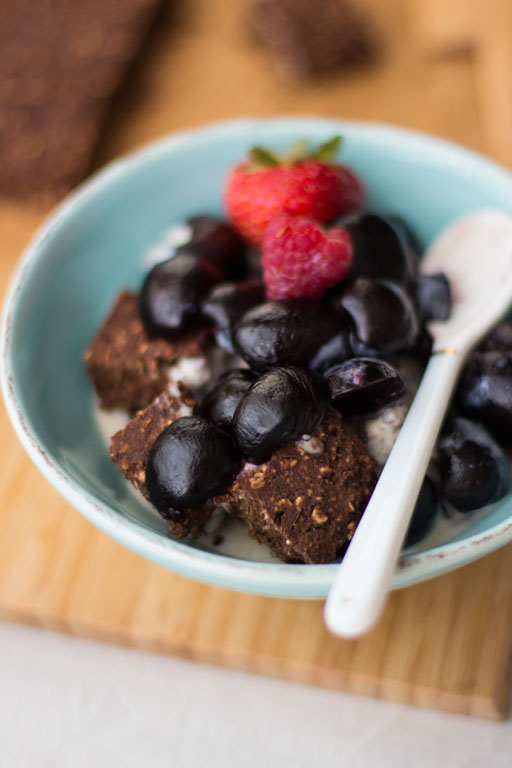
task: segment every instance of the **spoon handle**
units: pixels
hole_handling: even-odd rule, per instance
[[[325,608],[325,621],[331,632],[344,637],[355,637],[369,630],[379,616],[384,604],[390,581],[438,433],[464,357],[460,352],[434,354],[430,359],[414,399],[368,505],[338,571],[328,596]]]

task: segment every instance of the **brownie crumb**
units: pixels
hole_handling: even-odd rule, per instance
[[[174,341],[149,336],[140,318],[137,293],[125,290],[118,298],[111,312],[105,321],[85,354],[85,360],[102,408],[108,409],[119,408],[133,412],[145,407],[168,386],[168,367],[179,358],[205,357],[200,337],[185,336]]]

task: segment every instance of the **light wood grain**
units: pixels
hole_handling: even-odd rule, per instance
[[[493,0],[489,5],[479,0],[409,0],[414,24],[415,36],[428,51],[438,54],[469,53],[471,57],[468,61],[474,73],[475,93],[482,134],[482,149],[502,163],[512,167],[512,43],[512,3],[508,0]]]
[[[181,656],[261,674],[490,718],[504,717],[509,697],[509,665],[512,637],[512,547],[508,547],[464,569],[392,595],[379,625],[365,638],[347,643],[330,636],[323,627],[321,603],[260,598],[202,585],[169,572],[133,554],[91,526],[62,500],[32,465],[17,442],[2,409],[0,421],[0,616],[52,629]],[[458,140],[464,144],[490,151],[474,61],[468,56],[430,57],[417,44],[413,0],[369,0],[361,4],[371,12],[384,44],[380,62],[358,71],[292,87],[279,81],[263,51],[248,42],[236,0],[213,4],[207,0],[189,0],[188,4],[180,4],[174,21],[164,16],[116,103],[95,158],[95,166],[167,131],[235,115],[316,114],[400,123]],[[4,204],[0,205],[0,292],[4,289],[14,262],[45,213]]]

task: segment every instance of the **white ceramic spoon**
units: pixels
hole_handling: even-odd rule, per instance
[[[422,273],[444,272],[449,277],[453,296],[453,309],[449,321],[430,323],[429,329],[434,338],[434,349],[414,399],[368,505],[345,555],[328,596],[325,608],[325,621],[331,632],[344,637],[356,637],[370,629],[380,615],[407,528],[438,432],[466,354],[501,317],[512,303],[512,216],[500,211],[489,210],[471,214],[457,221],[444,230],[428,249],[422,265]]]

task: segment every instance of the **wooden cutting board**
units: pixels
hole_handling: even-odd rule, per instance
[[[376,630],[358,641],[342,641],[329,635],[322,625],[322,602],[260,598],[206,586],[173,574],[128,551],[89,524],[62,500],[32,465],[17,442],[4,411],[0,412],[0,616],[52,629],[163,652],[258,673],[420,705],[497,719],[504,717],[509,701],[512,641],[512,546],[445,576],[393,594]],[[475,84],[481,76],[478,56],[469,55],[468,49],[481,50],[476,32],[457,54],[444,55],[438,32],[435,47],[424,33],[425,0],[368,0],[363,4],[371,13],[383,43],[380,60],[368,68],[293,87],[278,80],[263,52],[252,45],[244,31],[239,2],[210,3],[206,0],[184,0],[172,13],[165,13],[117,100],[96,156],[95,165],[173,129],[240,114],[306,113],[396,122],[440,134],[500,156],[500,161],[512,163],[500,138],[485,128],[489,121],[481,120],[482,102]],[[0,291],[4,291],[13,263],[45,213],[5,203],[0,206]],[[489,58],[485,58],[485,78],[493,82]]]

